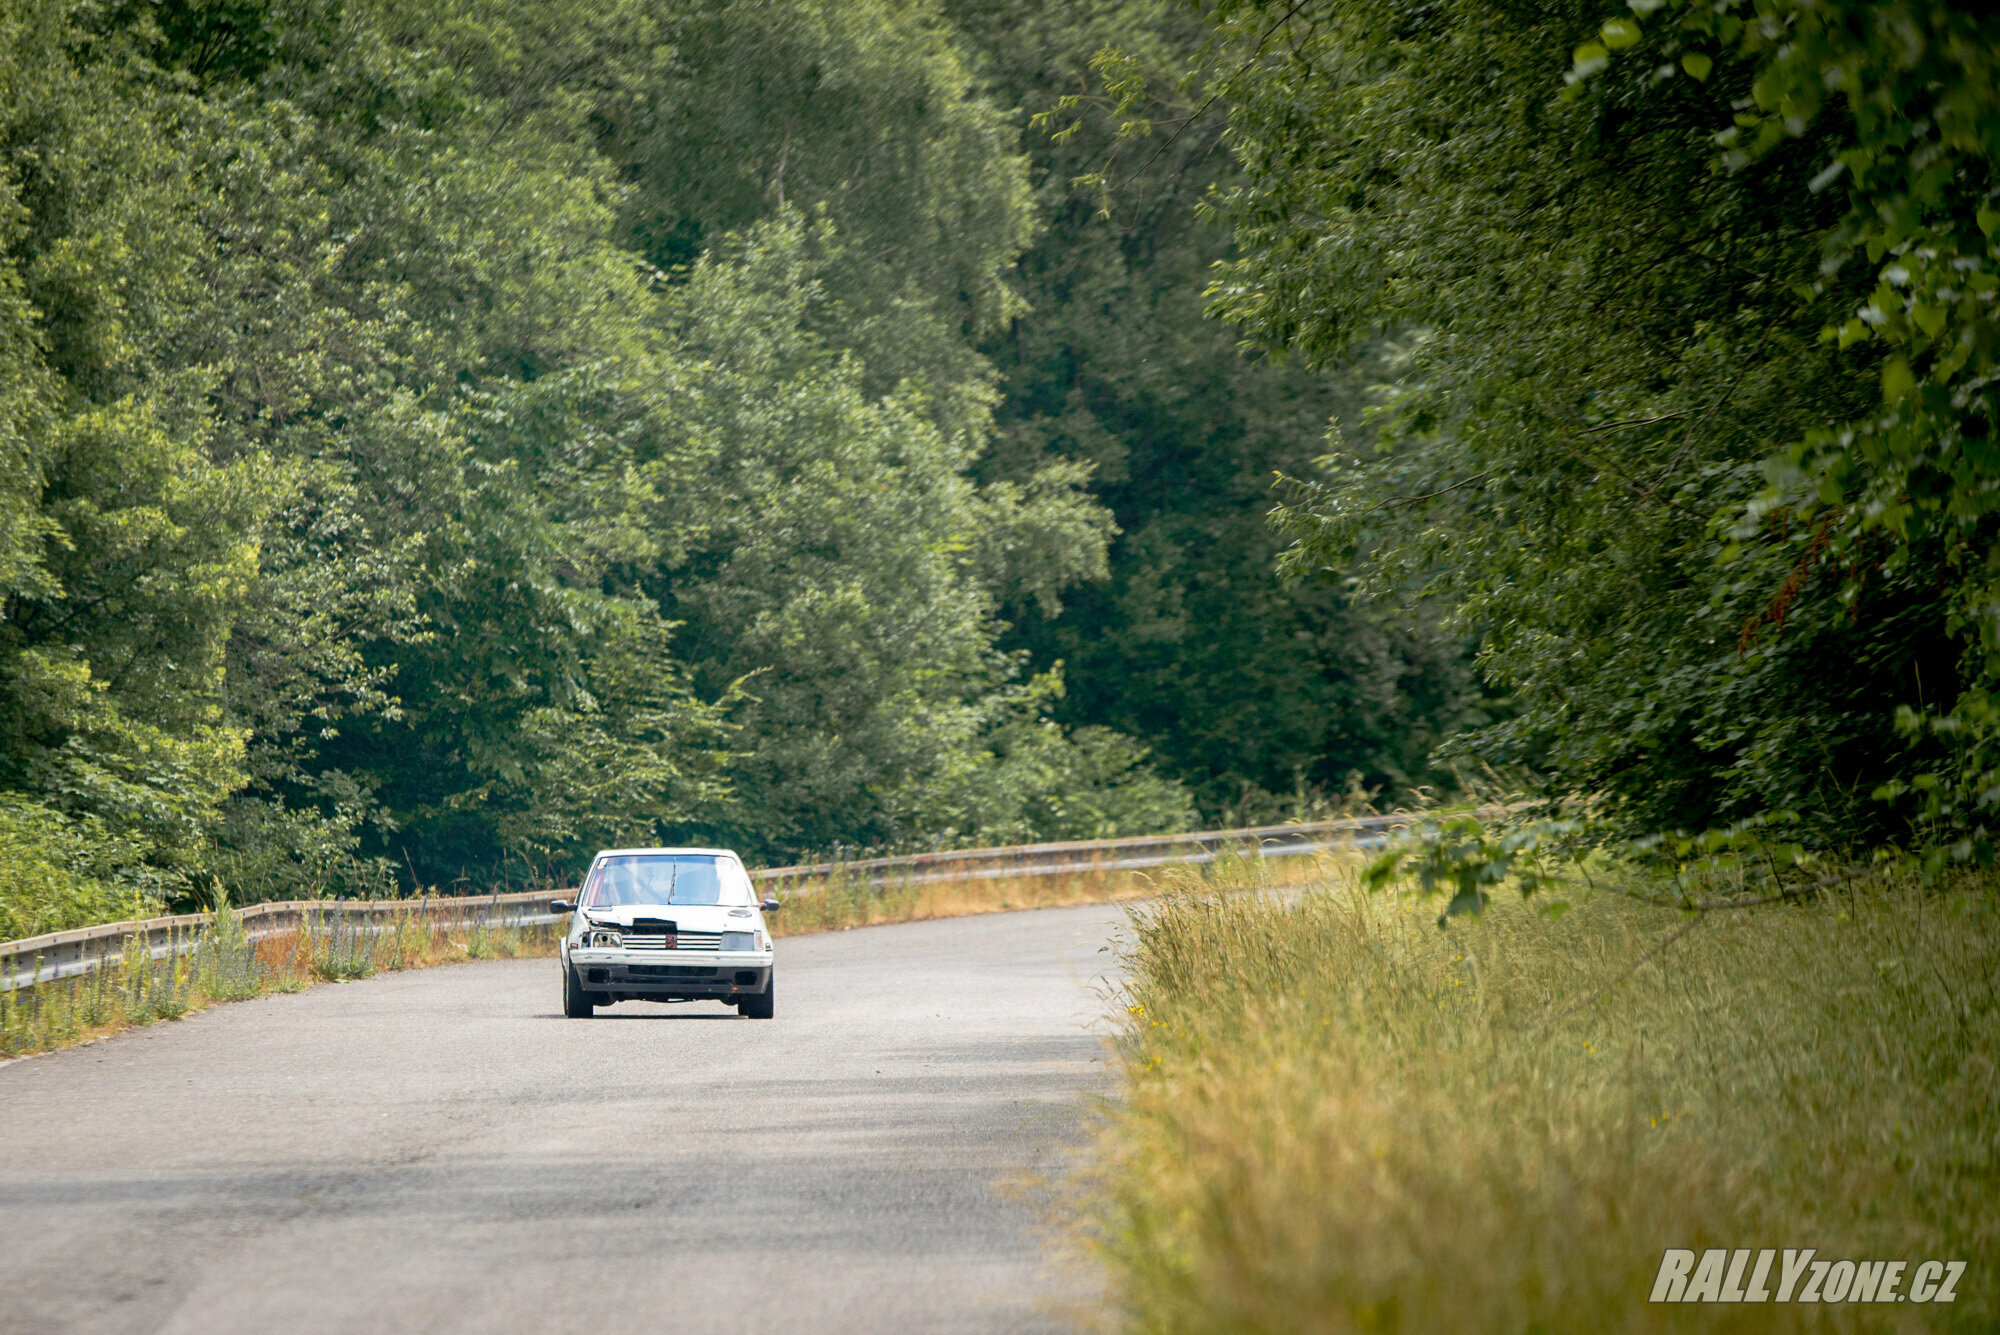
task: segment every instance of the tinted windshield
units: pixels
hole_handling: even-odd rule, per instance
[[[745,905],[751,902],[748,879],[734,860],[710,855],[620,855],[601,859],[593,867],[582,898],[583,906],[600,908],[625,905]]]

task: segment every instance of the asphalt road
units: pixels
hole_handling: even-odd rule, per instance
[[[0,1068],[0,1331],[339,1332],[432,1331],[621,1333],[1058,1331],[1090,1294],[1087,1278],[1051,1261],[1037,1211],[1008,1180],[1059,1168],[1090,1093],[1104,1088],[1102,980],[1119,911],[1096,907],[965,918],[780,940],[778,1018],[748,1021],[717,1005],[624,1003],[583,1022],[562,1019],[553,960],[469,963],[259,999]]]

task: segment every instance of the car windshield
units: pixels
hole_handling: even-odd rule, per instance
[[[742,905],[751,903],[749,880],[733,859],[712,855],[680,854],[615,855],[600,859],[593,867],[582,898],[584,907]]]

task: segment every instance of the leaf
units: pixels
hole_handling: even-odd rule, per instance
[[[1578,45],[1573,54],[1573,73],[1579,76],[1586,77],[1602,70],[1608,65],[1609,53],[1605,46],[1594,42]]]
[[[1631,19],[1615,18],[1605,22],[1599,30],[1605,46],[1612,50],[1621,50],[1637,44],[1641,36],[1639,25]]]
[[[1405,849],[1392,847],[1372,859],[1363,872],[1362,881],[1365,888],[1372,891],[1381,889],[1385,885],[1392,883],[1400,871]]]
[[[1699,52],[1688,52],[1681,58],[1681,65],[1684,71],[1698,82],[1706,82],[1713,67],[1712,57]]]
[[[1990,237],[2000,230],[2000,211],[1983,208],[1976,210],[1975,219],[1982,233]]]
[[[1915,390],[1915,380],[1907,360],[1899,356],[1890,359],[1883,371],[1883,388],[1885,399],[1892,403],[1899,401]]]
[[[1437,921],[1440,927],[1445,927],[1451,917],[1469,914],[1475,916],[1482,913],[1488,899],[1487,894],[1481,891],[1462,891],[1453,897]]]

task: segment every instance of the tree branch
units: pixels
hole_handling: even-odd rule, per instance
[[[1627,419],[1605,423],[1585,428],[1585,434],[1591,434],[1619,429],[1633,428],[1682,419],[1689,415],[1685,410],[1646,418]]]
[[[1485,472],[1452,484],[1432,492],[1417,496],[1404,498],[1390,497],[1363,511],[1359,517],[1364,517],[1386,507],[1417,504],[1446,494],[1492,476],[1499,469],[1490,469]]]
[[[1273,34],[1292,19],[1306,4],[1308,0],[1293,0],[1291,7],[1262,34],[1248,59],[1189,115],[1181,119],[1179,127],[1144,163],[1118,183],[1118,189],[1130,183],[1149,168],[1153,162],[1173,146],[1190,125],[1197,121],[1218,99],[1224,90],[1261,57],[1264,48]],[[1106,194],[1112,188],[1107,185]]]

